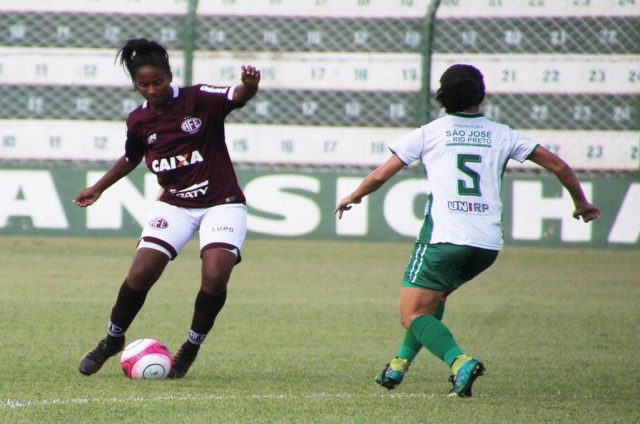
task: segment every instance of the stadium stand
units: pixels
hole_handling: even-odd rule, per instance
[[[452,63],[473,63],[485,73],[489,93],[485,106],[486,114],[532,135],[582,171],[637,171],[640,167],[640,5],[630,0],[483,0],[442,0],[432,23],[428,15],[429,0],[345,0],[337,4],[328,0],[212,0],[198,2],[192,81],[224,85],[237,84],[240,65],[249,63],[262,67],[263,79],[258,99],[228,118],[228,144],[235,162],[251,164],[371,167],[387,158],[386,143],[441,112],[422,94],[427,83],[432,93],[443,70]],[[182,54],[188,2],[183,0],[76,0],[26,0],[0,3],[0,89],[0,160],[111,161],[123,153],[124,118],[141,100],[114,59],[117,48],[128,38],[143,37],[159,40],[171,50],[176,84],[190,80]],[[432,52],[431,68],[427,68],[424,53]],[[427,69],[431,80],[424,81]]]

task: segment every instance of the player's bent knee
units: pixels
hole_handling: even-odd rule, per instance
[[[405,314],[401,314],[400,317],[400,323],[402,326],[404,328],[408,330],[413,320],[409,315]]]
[[[139,291],[144,291],[149,289],[160,277],[170,258],[163,252],[156,249],[149,249],[139,246],[136,255],[127,275],[127,281],[130,287]]]
[[[203,278],[202,282],[201,289],[208,294],[213,295],[219,295],[227,291],[227,284],[229,280],[228,275],[227,278],[207,279]]]
[[[229,269],[211,269],[203,272],[202,277],[202,287],[204,291],[210,294],[218,294],[222,293],[226,290],[227,284],[230,278],[231,268]]]

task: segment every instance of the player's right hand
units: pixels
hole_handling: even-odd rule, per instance
[[[361,203],[361,199],[353,199],[349,196],[344,198],[339,202],[334,210],[334,214],[338,212],[338,219],[341,219],[344,211],[346,211],[350,210],[352,206],[350,205],[354,204],[358,204]]]

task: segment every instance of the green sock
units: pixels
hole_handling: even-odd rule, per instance
[[[422,346],[412,333],[411,331],[406,331],[403,341],[396,356],[403,359],[407,359],[410,363],[415,358]]]
[[[434,317],[440,321],[442,321],[445,309],[445,303],[443,302],[441,303],[439,303],[434,314]]]
[[[430,315],[424,315],[417,318],[412,322],[409,330],[419,342],[433,354],[442,360],[450,367],[456,358],[464,353],[457,344],[448,328],[436,318]]]
[[[404,337],[402,344],[400,347],[396,356],[403,359],[407,359],[410,363],[413,361],[419,352],[423,345],[416,339],[411,330],[407,330]],[[439,303],[434,315],[435,318],[441,321],[444,313],[445,307],[445,303]]]

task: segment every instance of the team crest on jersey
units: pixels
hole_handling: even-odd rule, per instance
[[[161,229],[166,229],[169,225],[168,221],[167,221],[163,218],[158,217],[149,221],[149,225],[154,228]]]
[[[181,129],[185,132],[190,134],[194,134],[198,132],[202,124],[202,122],[199,118],[195,117],[188,117],[182,122],[181,127]]]

